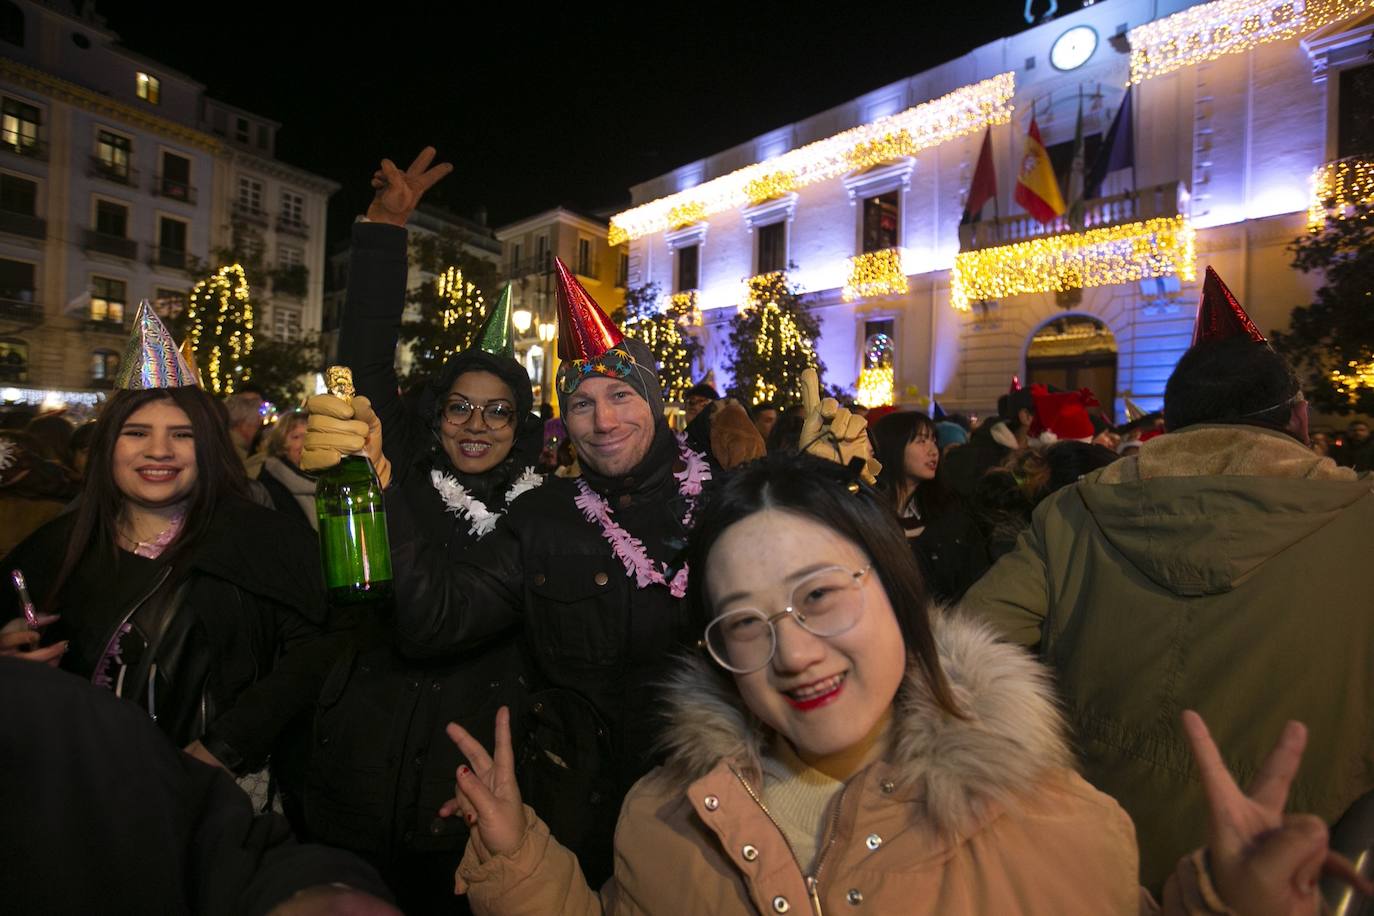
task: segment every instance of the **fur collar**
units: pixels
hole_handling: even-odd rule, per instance
[[[957,701],[970,718],[959,720],[942,714],[914,665],[897,697],[888,759],[903,793],[920,797],[934,826],[944,834],[966,834],[990,807],[1003,805],[1031,790],[1049,769],[1073,766],[1063,724],[1047,671],[1022,649],[996,640],[991,629],[964,616],[938,610],[931,618],[941,664]],[[666,685],[667,726],[662,743],[667,755],[664,777],[683,787],[709,773],[724,758],[758,773],[768,738],[767,728],[750,714],[726,681],[700,656],[686,660]]]
[[[1352,469],[1337,466],[1331,459],[1318,456],[1287,433],[1239,424],[1199,424],[1147,441],[1137,456],[1113,463],[1103,470],[1095,479],[1102,484],[1118,484],[1158,478],[1213,476],[1240,476],[1354,481],[1359,477]]]

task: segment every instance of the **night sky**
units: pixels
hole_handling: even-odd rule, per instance
[[[836,4],[825,14],[793,15],[805,4],[640,4],[621,7],[599,3],[568,4],[552,14],[533,4],[391,2],[361,6],[368,13],[336,11],[314,22],[283,19],[283,11],[329,10],[325,4],[241,0],[213,6],[219,16],[212,28],[168,12],[190,7],[139,0],[99,0],[97,8],[126,46],[202,81],[211,95],[281,122],[277,157],[338,181],[343,187],[330,201],[331,245],[370,198],[367,180],[380,158],[389,155],[403,167],[420,147],[431,142],[457,170],[430,194],[434,200],[468,216],[484,205],[494,226],[561,204],[592,211],[628,205],[628,186],[924,69],[1026,27],[1020,0],[980,0],[930,9],[920,2]],[[1080,7],[1078,0],[1065,0],[1060,13]]]

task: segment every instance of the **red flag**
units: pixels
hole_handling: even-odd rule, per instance
[[[988,200],[995,198],[997,191],[995,169],[990,138],[990,128],[983,139],[980,153],[969,190],[962,222],[966,223],[977,219]]]

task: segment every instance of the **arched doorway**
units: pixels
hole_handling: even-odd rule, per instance
[[[1053,385],[1066,390],[1091,389],[1109,414],[1116,395],[1117,361],[1117,346],[1113,334],[1101,321],[1085,315],[1065,315],[1042,325],[1031,338],[1026,355],[1027,384]]]

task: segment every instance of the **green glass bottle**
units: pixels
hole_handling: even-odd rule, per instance
[[[338,465],[318,473],[315,498],[319,528],[319,537],[325,583],[332,602],[348,604],[382,599],[390,595],[393,576],[382,486],[368,457],[357,454],[344,456]],[[331,367],[328,373],[330,392],[344,400],[352,399],[353,391],[350,371],[342,367]]]

